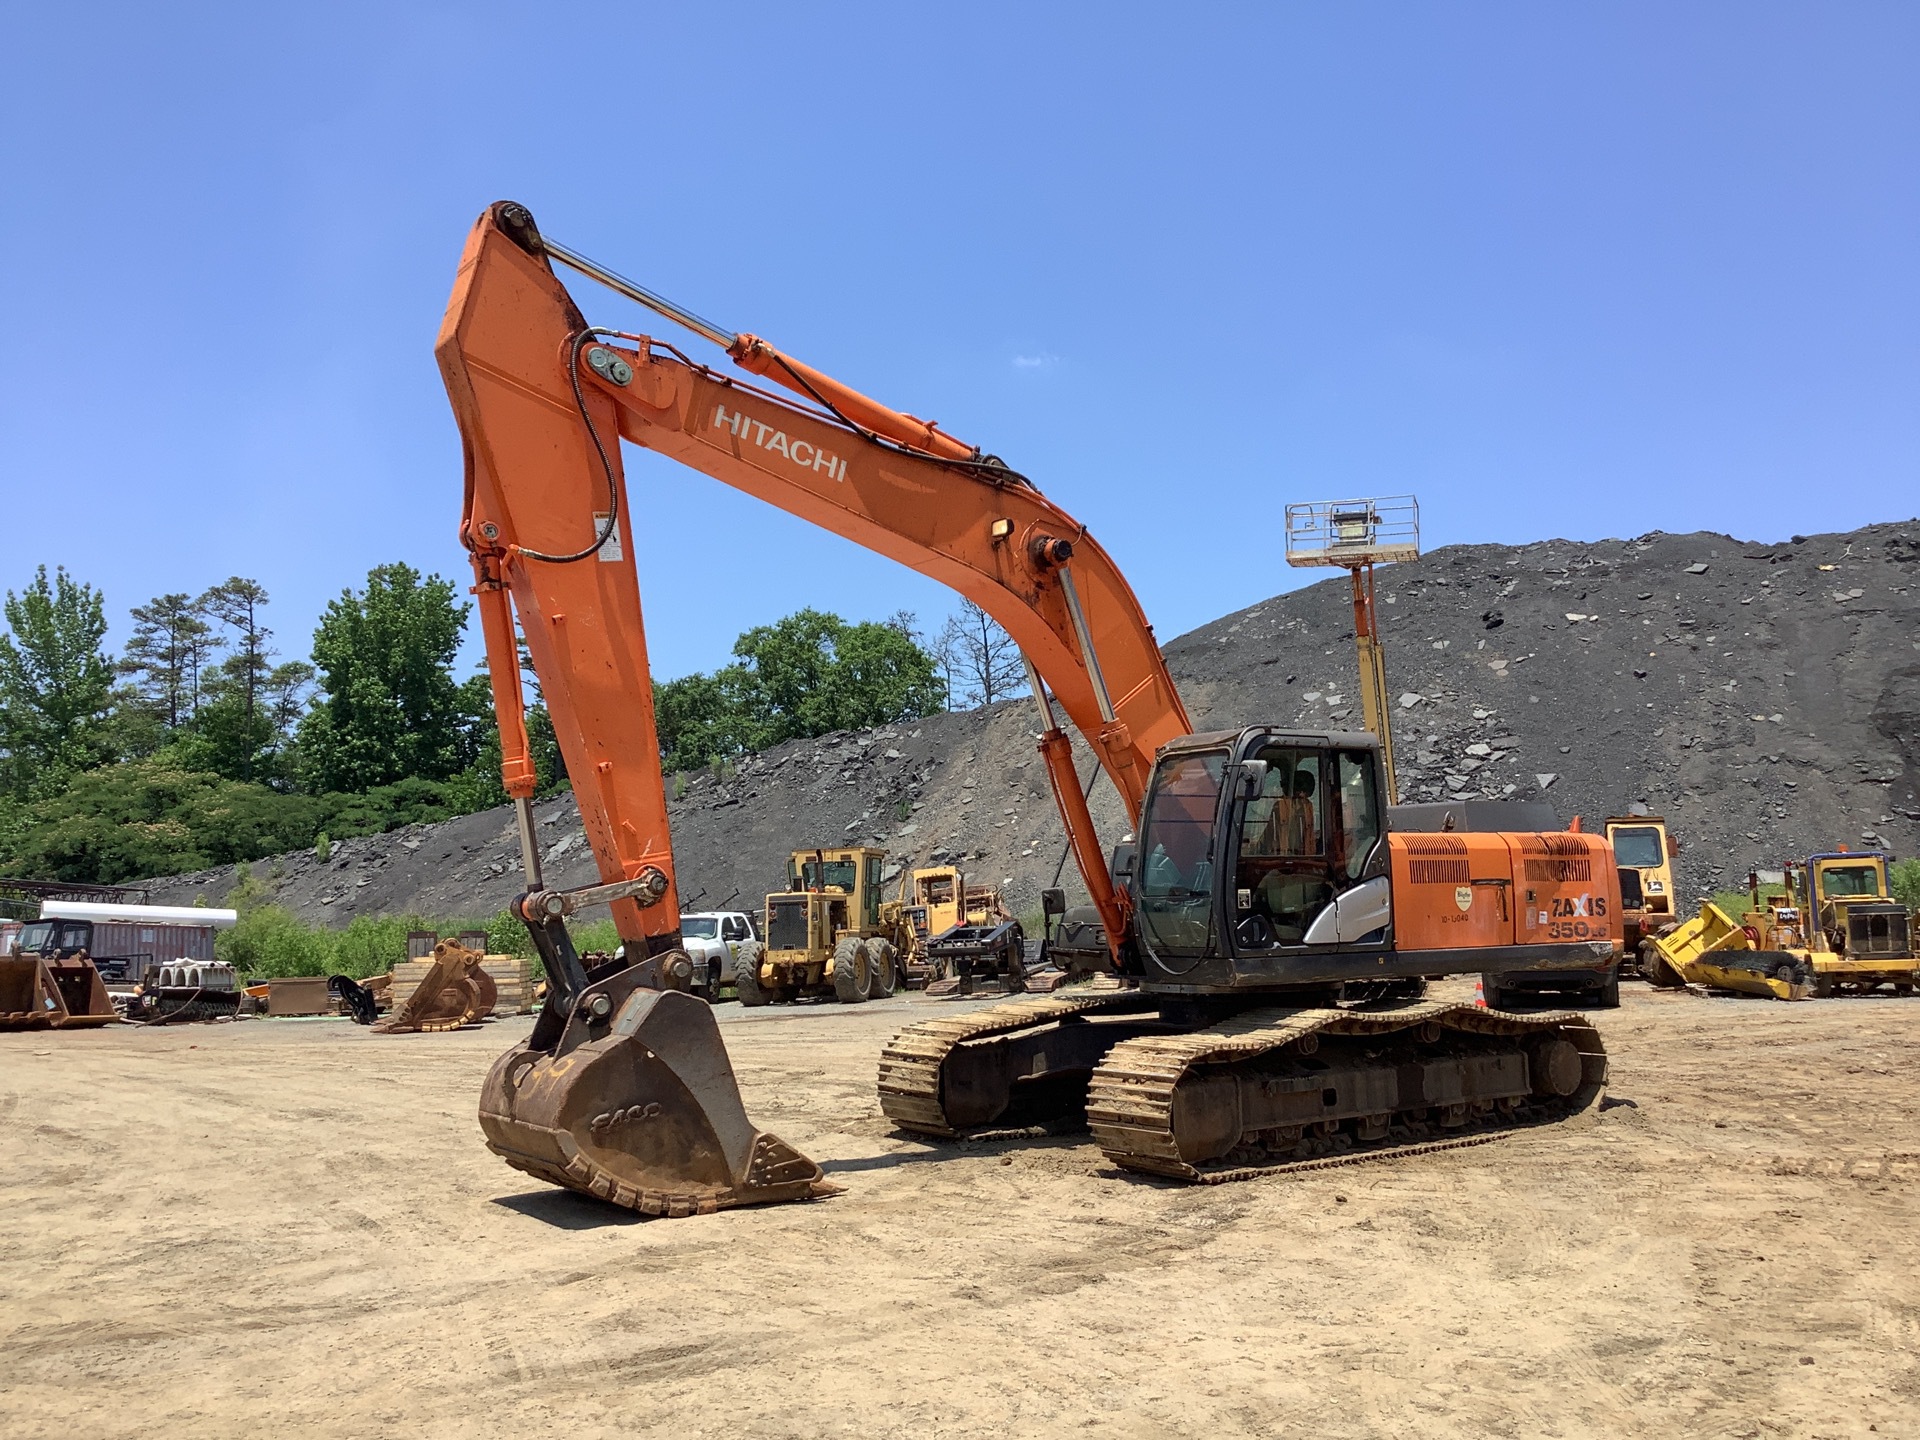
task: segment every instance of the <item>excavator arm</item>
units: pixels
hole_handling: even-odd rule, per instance
[[[593,851],[625,940],[661,954],[677,941],[678,910],[634,556],[647,541],[646,513],[629,508],[618,440],[646,447],[933,577],[979,605],[1012,635],[1039,681],[1043,754],[1079,868],[1116,948],[1127,927],[1053,705],[1083,735],[1136,823],[1157,747],[1192,729],[1138,601],[1110,557],[1079,524],[1019,475],[927,422],[888,409],[755,338],[722,330],[541,237],[525,208],[503,202],[483,215],[470,235],[437,349],[466,450],[466,503],[461,533],[473,560],[502,739],[504,782],[520,806],[535,922],[546,919],[527,802],[533,792],[513,631],[515,613],[551,713]],[[641,336],[591,330],[551,267],[556,257],[723,346],[741,368],[784,389],[784,394],[694,362],[672,346]]]
[[[1138,602],[1103,548],[1021,476],[929,423],[888,409],[750,336],[723,331],[541,236],[523,206],[495,204],[470,233],[436,350],[463,441],[466,480],[461,539],[471,556],[502,745],[502,778],[515,805],[529,889],[516,905],[543,956],[551,991],[531,1036],[492,1066],[479,1111],[490,1148],[526,1173],[648,1213],[674,1215],[821,1195],[833,1189],[815,1163],[748,1120],[711,1010],[682,990],[691,968],[679,945],[679,907],[635,560],[651,528],[627,495],[619,441],[647,447],[936,578],[980,605],[1020,644],[1043,718],[1041,749],[1077,861],[1116,955],[1128,928],[1124,893],[1113,887],[1055,707],[1084,735],[1137,823],[1157,748],[1191,729]],[[602,884],[573,892],[546,887],[531,803],[537,783],[527,744],[517,630],[539,677]],[[779,388],[716,372],[657,339],[590,328],[551,266],[558,259],[722,346],[742,370]],[[593,967],[573,951],[565,920],[584,904],[610,903],[627,955]]]

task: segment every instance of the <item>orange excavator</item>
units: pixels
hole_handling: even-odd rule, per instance
[[[903,1130],[936,1138],[1081,1117],[1123,1167],[1196,1180],[1250,1174],[1355,1152],[1461,1144],[1591,1106],[1606,1080],[1605,1050],[1585,1019],[1422,1002],[1342,1007],[1354,981],[1418,987],[1420,976],[1590,965],[1619,953],[1617,878],[1603,838],[1576,833],[1471,829],[1452,814],[1392,825],[1378,740],[1365,732],[1313,733],[1280,723],[1195,735],[1138,601],[1103,547],[1023,475],[929,422],[887,408],[750,335],[728,332],[544,236],[524,206],[496,203],[471,231],[436,350],[462,436],[467,480],[460,534],[474,567],[509,794],[516,805],[527,890],[516,904],[549,974],[549,997],[527,1041],[494,1064],[479,1110],[489,1147],[523,1171],[646,1213],[680,1215],[831,1193],[819,1166],[749,1120],[710,1009],[690,994],[634,557],[650,539],[625,490],[620,441],[653,450],[938,579],[985,609],[1021,646],[1042,728],[1039,746],[1091,906],[1062,928],[1089,937],[1100,974],[1081,986],[908,1027],[885,1049],[877,1082],[884,1111]],[[544,692],[603,884],[570,891],[545,886],[530,810],[536,782],[525,733],[515,622]],[[588,325],[554,266],[581,273],[724,350],[738,372],[713,370],[662,339]],[[1116,787],[1136,832],[1106,853],[1090,818],[1063,716]],[[622,959],[589,968],[575,952],[565,922],[584,906],[608,903],[624,942]]]

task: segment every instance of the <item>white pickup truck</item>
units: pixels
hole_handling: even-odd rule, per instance
[[[736,960],[743,944],[755,938],[752,919],[746,912],[683,912],[680,924],[683,948],[693,962],[693,987],[711,1002],[719,999],[721,986],[734,984]]]

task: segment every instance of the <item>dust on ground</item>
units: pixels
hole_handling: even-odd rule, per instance
[[[937,1147],[891,1133],[874,1100],[876,1056],[897,1027],[945,1008],[918,995],[870,1005],[718,1010],[751,1116],[822,1162],[847,1193],[826,1202],[649,1221],[529,1181],[483,1149],[474,1114],[484,1070],[530,1023],[519,1018],[452,1035],[376,1036],[342,1021],[260,1021],[165,1029],[0,1035],[0,1432],[8,1436],[691,1436],[897,1435],[1784,1436],[1920,1436],[1920,1000],[1742,1001],[1634,989],[1598,1021],[1615,1059],[1607,1108],[1584,1120],[1464,1150],[1219,1187],[1186,1187],[1119,1174],[1086,1137]]]

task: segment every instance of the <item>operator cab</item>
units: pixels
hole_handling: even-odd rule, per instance
[[[1162,751],[1148,795],[1128,882],[1133,893],[1140,957],[1147,979],[1183,988],[1286,984],[1290,960],[1311,956],[1318,971],[1328,950],[1383,951],[1391,940],[1383,766],[1377,739],[1361,732],[1309,733],[1254,729],[1188,737]]]
[[[37,955],[47,959],[67,958],[90,949],[93,943],[93,924],[89,921],[55,919],[29,922],[21,927],[15,953]]]

